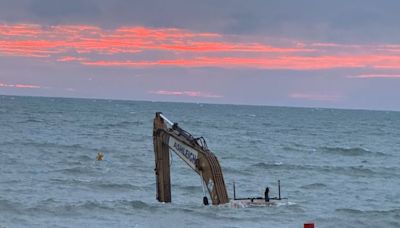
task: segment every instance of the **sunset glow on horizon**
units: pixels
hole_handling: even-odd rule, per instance
[[[0,8],[0,67],[0,94],[79,97],[94,97],[122,99],[249,104],[382,109],[400,109],[399,96],[395,86],[400,86],[400,45],[397,41],[397,27],[387,15],[376,14],[374,18],[379,26],[352,16],[360,14],[366,17],[364,11],[342,14],[343,3],[332,3],[329,12],[324,8],[316,10],[303,8],[301,3],[283,3],[279,5],[269,2],[256,1],[248,4],[246,11],[240,2],[234,2],[231,8],[219,7],[215,8],[198,2],[200,11],[209,13],[215,11],[209,18],[193,9],[190,1],[182,3],[171,0],[165,12],[157,11],[161,19],[142,12],[139,3],[126,3],[118,0],[114,3],[100,3],[88,0],[91,6],[108,10],[92,15],[89,7],[87,12],[64,12],[63,8],[57,9],[59,14],[52,14],[55,6],[37,3],[47,14],[38,13],[27,4],[16,5],[10,12],[15,11],[15,20],[10,17],[6,7]],[[370,1],[365,1],[366,10],[375,7]],[[79,2],[69,3],[65,2],[65,6],[73,5],[79,8]],[[295,17],[284,14],[288,9]],[[386,9],[392,8],[390,4],[382,4]],[[129,13],[120,10],[123,4]],[[193,18],[187,17],[186,13],[192,14]],[[145,8],[151,13],[154,8]],[[273,19],[264,15],[275,15]],[[336,15],[342,15],[344,22]],[[303,14],[298,8],[308,12]],[[181,11],[174,10],[179,6]]]

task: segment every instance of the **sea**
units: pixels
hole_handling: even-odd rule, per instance
[[[0,228],[25,227],[240,227],[303,227],[305,223],[313,223],[315,227],[400,227],[400,112],[256,106],[107,100],[5,96],[0,96]],[[172,203],[161,203],[156,200],[155,167],[152,136],[153,120],[156,112],[161,112],[168,118],[193,135],[205,138],[210,149],[218,158],[221,165],[229,196],[233,198],[233,185],[235,181],[237,197],[262,197],[268,185],[271,197],[278,196],[278,179],[281,184],[281,197],[288,198],[272,206],[246,206],[234,207],[230,204],[215,206],[204,206],[202,202],[203,192],[200,177],[175,155],[171,154]],[[97,161],[96,157],[99,152],[104,153],[104,161]]]

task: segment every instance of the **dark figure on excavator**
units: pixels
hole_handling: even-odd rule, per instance
[[[265,195],[265,202],[269,202],[269,189],[270,188],[266,187],[264,195]]]

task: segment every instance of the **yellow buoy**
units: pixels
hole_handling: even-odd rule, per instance
[[[97,155],[96,159],[99,161],[102,161],[104,158],[104,154],[101,152],[100,151]]]

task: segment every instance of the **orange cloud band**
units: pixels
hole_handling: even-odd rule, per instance
[[[201,57],[193,59],[180,59],[168,60],[146,61],[82,61],[81,63],[85,65],[109,67],[132,67],[134,68],[141,67],[170,66],[181,67],[225,67],[229,68],[240,67],[270,69],[312,70],[317,70],[335,68],[358,68],[362,67],[385,68],[383,67],[400,69],[400,56],[318,56],[314,57],[296,56],[283,56],[285,57],[271,58],[231,58],[225,57],[221,58],[209,57]]]
[[[74,25],[42,26],[35,24],[0,24],[0,55],[21,56],[35,58],[46,58],[51,61],[66,62],[73,62],[87,66],[108,67],[158,67],[162,66],[181,67],[213,67],[236,68],[282,69],[295,70],[316,70],[338,68],[365,68],[388,69],[400,69],[399,45],[384,44],[380,45],[349,45],[330,43],[289,42],[284,45],[278,46],[265,43],[262,37],[252,37],[250,43],[246,37],[237,36],[233,38],[222,34],[194,32],[182,29],[170,28],[123,27],[112,30],[103,29],[99,27],[86,25]]]
[[[288,48],[284,47],[275,47],[258,43],[235,43],[224,41],[221,35],[209,33],[195,33],[179,29],[159,29],[140,27],[124,27],[113,30],[104,30],[98,27],[93,26],[81,25],[70,26],[64,25],[45,27],[31,24],[26,24],[6,25],[0,25],[0,53],[28,56],[43,54],[47,54],[64,53],[69,51],[73,51],[79,53],[105,53],[110,54],[131,53],[135,53],[147,50],[153,50],[183,52],[255,52],[280,53],[290,52],[313,51],[308,49],[292,47]]]

